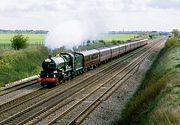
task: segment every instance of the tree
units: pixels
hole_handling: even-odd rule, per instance
[[[116,45],[117,43],[117,41],[116,40],[112,40],[113,45]]]
[[[173,28],[172,33],[175,38],[179,38],[180,36],[180,31],[179,33],[178,29],[174,29]]]
[[[105,45],[106,44],[104,40],[99,40],[99,43],[101,43]]]
[[[12,48],[14,48],[16,50],[22,49],[27,47],[27,45],[28,37],[24,37],[22,34],[18,34],[16,35],[10,40],[12,44],[11,43]]]
[[[153,35],[151,33],[149,36],[150,39],[153,39]]]
[[[124,42],[120,40],[117,40],[118,45],[119,44]]]
[[[87,45],[90,45],[91,41],[89,40],[87,40],[86,44],[87,42]]]

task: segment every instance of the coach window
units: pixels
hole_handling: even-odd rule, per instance
[[[90,60],[90,59],[89,55],[87,58],[86,56],[86,60],[85,58],[86,62]]]
[[[92,60],[98,59],[98,55],[97,54],[92,56]]]

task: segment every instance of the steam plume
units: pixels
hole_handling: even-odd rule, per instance
[[[75,46],[81,45],[85,40],[92,39],[96,38],[96,37],[100,32],[100,31],[96,29],[96,25],[93,21],[81,20],[70,20],[62,22],[61,23],[57,25],[57,27],[50,31],[47,35],[45,42],[45,46],[52,49],[57,48],[64,46],[67,48],[71,48]]]

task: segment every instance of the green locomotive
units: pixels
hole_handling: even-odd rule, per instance
[[[42,65],[43,71],[41,71],[39,81],[40,81],[42,86],[57,85],[55,84],[61,83],[66,80],[72,78],[77,75],[83,73],[83,55],[82,55],[78,53],[61,53],[59,56],[59,54],[54,57],[51,57],[51,56],[43,61]]]

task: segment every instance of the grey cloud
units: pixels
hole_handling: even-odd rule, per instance
[[[12,21],[13,27],[16,27],[17,21],[21,21],[23,26],[28,26],[30,25],[36,27],[47,27],[52,28],[52,24],[56,28],[56,23],[68,20],[79,20],[83,22],[88,24],[92,23],[99,26],[95,29],[102,29],[101,27],[115,28],[119,27],[126,28],[132,28],[137,29],[140,27],[143,29],[142,23],[145,22],[144,26],[151,26],[157,24],[155,23],[151,24],[151,21],[147,21],[147,17],[159,17],[164,14],[166,16],[163,20],[160,18],[154,21],[162,22],[166,19],[174,19],[179,20],[179,16],[173,14],[179,12],[177,11],[180,7],[180,0],[139,0],[38,0],[40,1],[34,0],[12,0],[1,0],[0,7],[0,13],[1,25],[3,24],[2,17],[5,21],[3,23],[9,25],[8,21]],[[165,26],[175,25],[175,24],[167,21]],[[179,22],[177,21],[176,25],[179,26]],[[132,21],[133,18],[136,21]],[[45,21],[47,23],[41,23]],[[165,11],[162,9],[166,9]],[[164,24],[166,23],[161,23]]]

